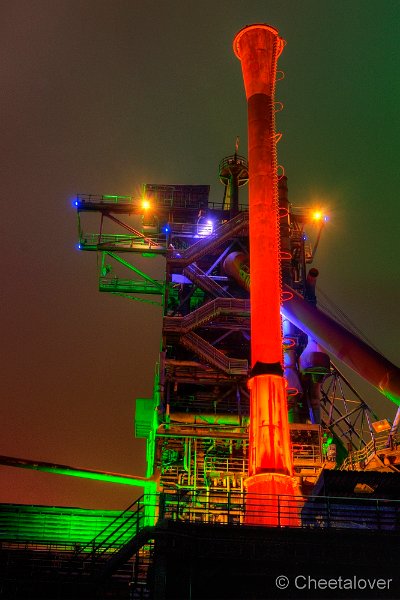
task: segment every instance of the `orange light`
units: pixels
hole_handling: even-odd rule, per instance
[[[151,206],[149,200],[145,199],[143,199],[142,202],[142,207],[144,210],[148,210],[150,207]]]
[[[379,433],[391,430],[391,426],[386,418],[382,420],[371,423],[372,426],[375,432]]]
[[[319,221],[323,219],[323,213],[321,211],[317,210],[312,213],[312,219],[315,221]]]

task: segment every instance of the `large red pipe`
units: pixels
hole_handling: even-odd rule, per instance
[[[400,407],[400,369],[386,358],[329,316],[321,311],[284,283],[283,290],[289,298],[282,305],[281,309],[282,315],[302,331],[308,335],[330,353],[356,372],[390,400]],[[248,264],[248,257],[243,252],[233,252],[225,259],[224,266],[225,272],[247,290],[250,290],[250,274]],[[400,412],[398,419],[400,422]]]
[[[248,108],[249,203],[250,216],[249,231],[252,279],[251,292],[251,345],[253,366],[256,361],[269,363],[282,361],[281,324],[279,314],[281,295],[279,249],[278,198],[274,106],[274,90],[277,59],[282,50],[283,43],[275,29],[267,25],[251,25],[241,30],[234,39],[234,51],[241,61]],[[265,282],[268,282],[268,301],[266,301]]]
[[[293,290],[286,286],[287,291],[291,292],[291,297],[288,301],[283,303],[282,310],[283,315],[297,327],[309,335],[325,349],[343,362],[370,383],[389,399],[400,406],[400,369],[358,337],[354,335],[327,315],[305,300]]]
[[[283,378],[282,361],[282,340],[280,310],[281,298],[281,285],[279,239],[279,221],[274,98],[277,61],[284,44],[276,29],[264,24],[257,24],[244,27],[234,38],[234,52],[241,62],[248,107],[249,208],[249,230],[251,270],[252,274],[250,287],[251,307],[251,355],[252,371],[249,383],[250,393],[250,432],[248,494],[294,494],[293,473],[290,444],[285,383]],[[266,516],[261,509],[260,514],[248,517],[248,522],[265,523],[275,523],[274,517]],[[275,510],[269,502],[269,510]]]

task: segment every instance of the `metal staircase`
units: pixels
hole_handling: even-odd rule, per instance
[[[183,317],[164,317],[163,324],[163,328],[164,332],[172,332],[184,334],[189,332],[203,325],[220,316],[232,315],[235,316],[249,317],[250,313],[250,301],[245,299],[223,298],[218,298],[207,303]]]
[[[184,335],[180,340],[182,344],[202,358],[208,363],[220,369],[230,375],[240,375],[247,376],[249,367],[247,359],[237,359],[228,357],[224,353],[217,349],[208,342],[193,332],[191,332]]]
[[[117,568],[121,566],[149,540],[155,521],[157,506],[145,495],[137,499],[122,512],[89,542],[77,550],[70,565],[70,572],[82,573],[87,570],[97,578],[111,575]]]
[[[236,236],[245,231],[248,226],[248,221],[249,217],[247,212],[241,212],[234,218],[224,223],[208,235],[202,238],[185,250],[178,252],[174,250],[167,256],[168,262],[171,267],[182,267],[186,266],[218,248],[226,241]]]
[[[83,545],[78,542],[52,541],[46,537],[56,533],[50,520],[44,532],[38,532],[36,542],[32,537],[11,542],[3,538],[0,542],[1,572],[0,596],[15,598],[93,598],[114,597],[131,599],[148,598],[147,573],[153,550],[152,537],[157,514],[156,496],[144,495],[111,520],[101,531],[88,541],[87,536]],[[19,523],[11,523],[13,530]],[[63,517],[61,511],[58,515],[60,521]]]
[[[195,264],[191,264],[183,270],[183,274],[202,290],[216,297],[232,298],[231,294],[223,288],[215,281]]]

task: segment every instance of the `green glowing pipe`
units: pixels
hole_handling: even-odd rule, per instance
[[[146,493],[155,493],[156,489],[156,481],[153,479],[122,474],[86,469],[79,469],[74,467],[49,463],[45,462],[6,456],[0,456],[0,464],[7,466],[29,469],[45,472],[100,481],[105,481],[105,482],[145,488]]]

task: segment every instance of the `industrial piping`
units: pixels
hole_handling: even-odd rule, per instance
[[[394,364],[344,327],[301,296],[288,285],[283,284],[283,290],[289,298],[281,305],[282,316],[313,339],[328,352],[340,360],[366,380],[391,401],[400,406],[400,369]],[[243,252],[233,252],[226,257],[224,264],[224,269],[227,275],[231,277],[245,289],[250,290],[252,278],[248,266],[248,257]]]
[[[400,369],[383,356],[316,307],[305,300],[296,292],[288,286],[283,287],[292,295],[288,301],[283,303],[282,314],[297,327],[309,335],[325,349],[343,362],[361,376],[395,404],[400,405]]]
[[[249,476],[246,483],[248,494],[246,523],[276,524],[278,509],[272,496],[268,500],[266,495],[293,496],[296,492],[296,485],[293,474],[285,383],[282,365],[282,340],[280,311],[281,297],[280,251],[279,236],[279,215],[274,98],[277,60],[283,49],[284,42],[278,35],[277,29],[265,24],[256,24],[245,27],[234,38],[234,52],[241,62],[248,108],[249,209],[249,227],[251,274],[250,294],[251,302],[251,360],[252,368],[248,384],[250,391]],[[293,515],[287,505],[285,512],[287,516],[286,524],[290,524]]]

